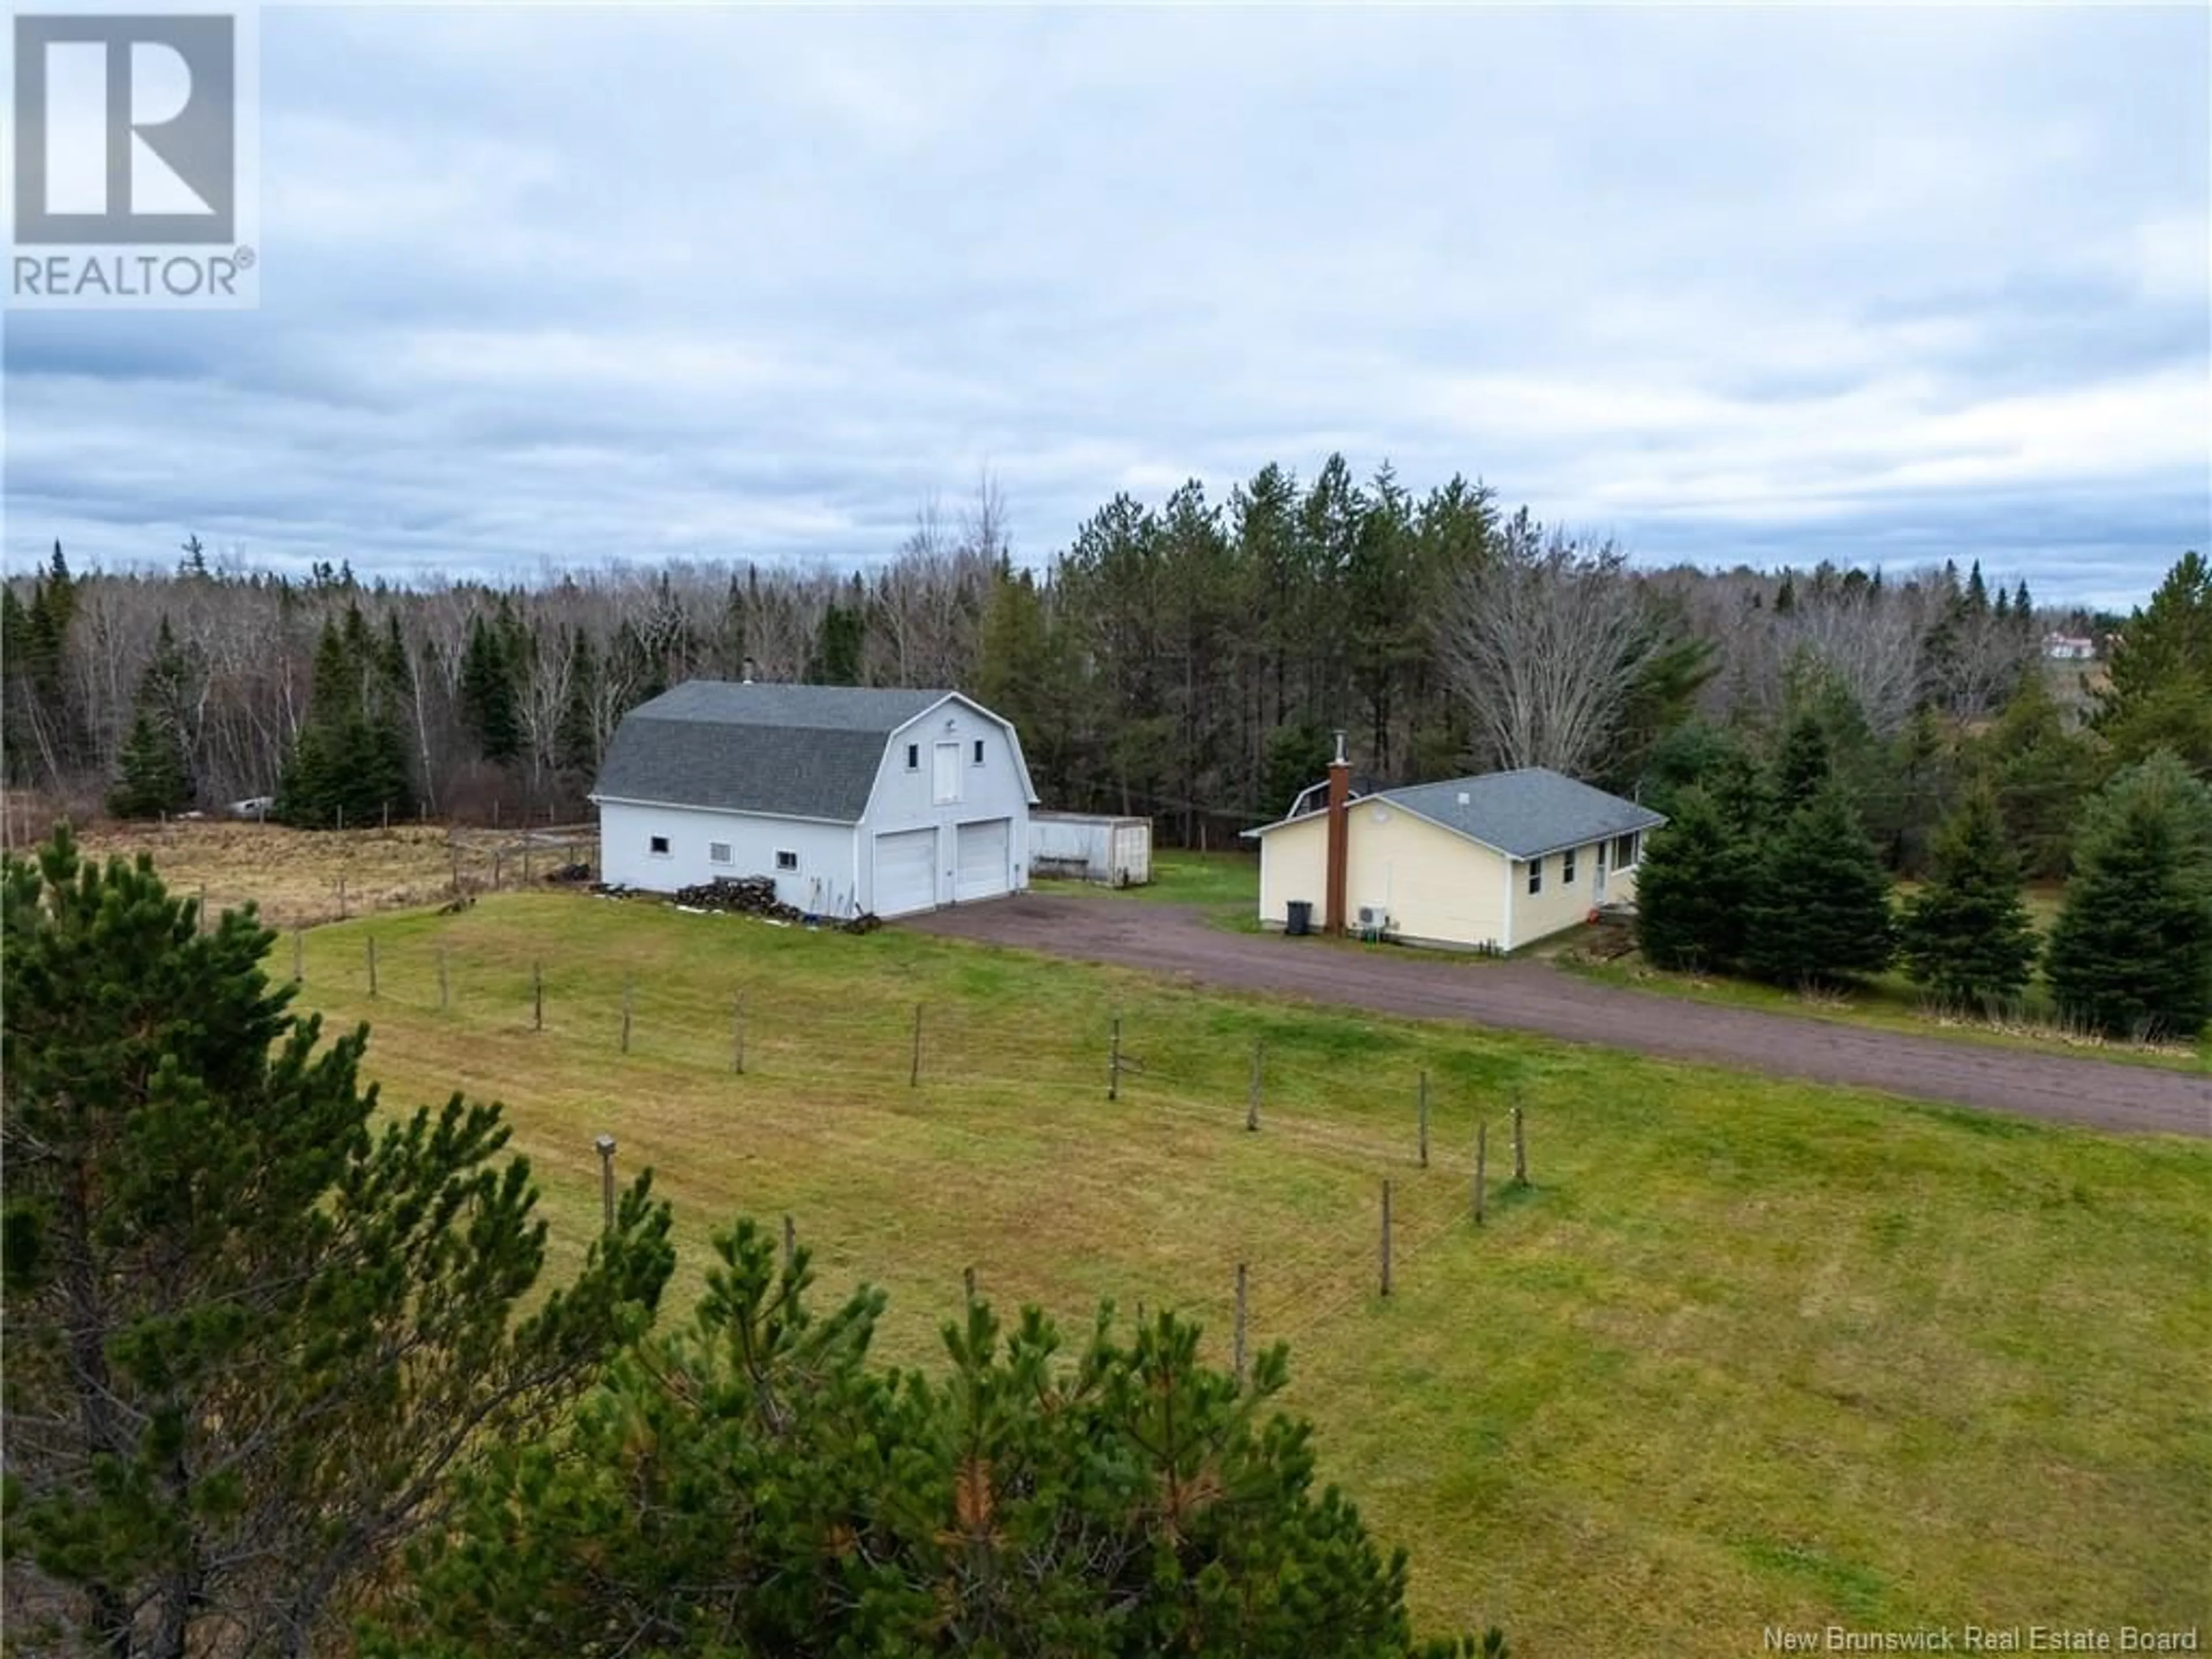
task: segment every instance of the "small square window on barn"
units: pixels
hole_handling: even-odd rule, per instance
[[[1561,878],[1563,884],[1571,884],[1575,880],[1577,864],[1577,850],[1570,848],[1562,854]]]
[[[1542,871],[1543,860],[1539,857],[1529,860],[1527,891],[1532,896],[1540,894],[1543,884]]]
[[[918,744],[910,744],[906,746],[905,759],[906,770],[917,772],[920,769],[919,763],[920,747]]]
[[[775,855],[776,869],[781,872],[795,872],[799,867],[799,857],[795,851],[778,850]]]
[[[730,843],[721,842],[709,842],[709,859],[711,863],[727,866],[732,862],[732,850]]]
[[[664,856],[668,855],[670,849],[669,837],[664,836],[651,836],[649,839],[649,852],[654,855]]]
[[[980,766],[985,763],[985,740],[978,739],[973,743],[973,763]]]

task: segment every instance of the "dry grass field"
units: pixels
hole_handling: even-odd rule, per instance
[[[615,1133],[623,1172],[650,1164],[677,1206],[687,1261],[670,1309],[689,1308],[706,1232],[737,1212],[794,1217],[831,1293],[870,1279],[892,1292],[889,1352],[926,1360],[969,1266],[994,1300],[1035,1303],[1078,1328],[1101,1297],[1194,1310],[1224,1361],[1235,1265],[1250,1264],[1252,1340],[1291,1343],[1294,1407],[1316,1419],[1326,1469],[1413,1558],[1415,1610],[1429,1627],[1503,1623],[1522,1656],[1754,1655],[1765,1626],[2212,1622],[2204,1549],[2212,1516],[2212,1144],[2102,1136],[1469,1029],[1355,1017],[889,930],[859,939],[566,892],[493,896],[460,915],[390,915],[306,935],[304,1004],[376,1027],[370,1064],[395,1106],[465,1091],[501,1100],[541,1178],[559,1260],[573,1262],[599,1214],[595,1133]],[[1507,1111],[1527,1105],[1533,1187],[1502,1191]],[[1478,1117],[1490,1124],[1492,1212],[1479,1231],[1470,1218],[1470,1155]],[[1395,1295],[1376,1294],[1379,1200],[1388,1176],[1395,1209]],[[1109,1103],[1105,1068],[1115,1018],[1135,1072]],[[1414,1100],[1430,1078],[1432,1158],[1418,1164]],[[1255,1042],[1264,1046],[1260,1129],[1245,1129]],[[543,965],[544,1030],[532,1029],[533,966]]]
[[[80,845],[88,854],[100,857],[149,854],[173,890],[191,896],[204,891],[211,913],[255,901],[265,921],[278,927],[309,926],[374,912],[435,905],[453,897],[457,868],[463,890],[474,893],[520,884],[525,878],[524,859],[515,834],[486,830],[450,832],[442,826],[411,825],[334,832],[299,830],[276,824],[188,819],[167,823],[106,823],[79,832]],[[533,878],[556,862],[586,854],[538,846],[533,848],[527,874]]]

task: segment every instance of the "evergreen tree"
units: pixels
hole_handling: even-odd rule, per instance
[[[599,763],[596,710],[600,692],[600,668],[589,635],[578,629],[574,638],[570,682],[556,733],[557,763],[564,769],[586,775],[595,774]]]
[[[1778,811],[1785,815],[1807,804],[1829,783],[1834,773],[1827,734],[1818,715],[1809,710],[1799,713],[1789,725],[1776,757],[1771,792]]]
[[[1750,844],[1704,788],[1692,785],[1672,796],[1669,823],[1647,837],[1637,882],[1639,943],[1646,958],[1659,967],[1703,971],[1726,971],[1740,958],[1745,945],[1744,912],[1752,879]]]
[[[1990,769],[2008,836],[2030,878],[2047,880],[2063,879],[2069,869],[2075,833],[2083,809],[2105,776],[2106,763],[2092,737],[2069,727],[2065,713],[2051,696],[2042,672],[2031,671],[1996,722],[1975,748],[1980,761]]]
[[[1948,1006],[1972,1008],[2015,1001],[2028,981],[2039,947],[2021,892],[2019,862],[2010,849],[1993,789],[1985,782],[1972,790],[1936,839],[1931,879],[1905,902],[1899,928],[1900,954],[1909,975]]]
[[[188,664],[164,616],[160,623],[155,650],[137,690],[131,725],[120,757],[120,781],[107,799],[110,811],[123,818],[144,818],[184,811],[191,805],[195,793],[190,762],[190,740],[185,726]]]
[[[274,816],[283,822],[311,829],[368,825],[386,816],[404,817],[415,810],[408,764],[409,749],[398,700],[390,684],[390,660],[374,642],[356,608],[343,626],[327,620],[318,643],[307,716],[280,777]]]
[[[860,684],[866,632],[864,611],[859,606],[847,606],[833,601],[826,606],[807,668],[807,682],[813,684],[852,686]]]
[[[462,659],[459,691],[463,720],[485,759],[500,764],[517,760],[521,750],[521,725],[517,679],[520,663],[510,654],[511,641],[508,631],[488,624],[481,613],[472,619]]]
[[[2015,620],[2022,628],[2032,625],[2033,619],[2033,610],[2028,584],[2023,577],[2019,581],[2014,591],[2013,609]]]
[[[1840,788],[1830,784],[1789,814],[1762,851],[1745,910],[1744,968],[1759,977],[1787,986],[1826,983],[1881,972],[1892,957],[1893,939],[1889,877]]]
[[[1969,616],[1979,617],[1990,610],[1989,593],[1979,561],[1972,561],[1965,592],[1965,605]]]
[[[2212,562],[2191,550],[2172,568],[2147,608],[2137,609],[2121,631],[2111,660],[2111,687],[2101,700],[2096,723],[2123,763],[2141,760],[2160,747],[2172,750],[2200,777],[2212,778]]]
[[[159,1659],[189,1654],[288,1655],[321,1650],[359,1592],[434,1502],[445,1474],[498,1444],[549,1433],[611,1354],[641,1330],[671,1268],[666,1213],[640,1181],[572,1285],[544,1297],[536,1288],[547,1247],[526,1166],[506,1157],[498,1109],[453,1099],[441,1110],[392,1114],[360,1079],[366,1027],[327,1043],[260,967],[275,936],[245,911],[203,930],[195,905],[168,895],[149,862],[82,865],[65,830],[31,863],[11,856],[0,874],[0,1128],[5,1134],[9,1575],[12,1589],[70,1632],[54,1650]]]
[[[2076,842],[2075,869],[2049,944],[2045,970],[2056,1000],[2066,1016],[2115,1036],[2191,1036],[2212,1018],[2212,787],[2194,777],[2176,757],[2161,751],[2115,778],[2094,804]]]
[[[395,1588],[368,1647],[378,1659],[505,1659],[514,1653],[820,1656],[847,1655],[1241,1655],[1251,1659],[1392,1659],[1473,1650],[1451,1644],[1415,1649],[1404,1603],[1405,1556],[1379,1551],[1354,1508],[1333,1489],[1316,1494],[1310,1430],[1279,1412],[1288,1364],[1280,1345],[1260,1357],[1244,1386],[1200,1362],[1198,1328],[1164,1313],[1125,1340],[1104,1310],[1079,1353],[1064,1358],[1059,1333],[1033,1308],[1007,1331],[981,1302],[944,1331],[948,1374],[876,1370],[869,1352],[885,1298],[865,1288],[823,1318],[809,1307],[810,1253],[787,1261],[765,1231],[744,1221],[714,1240],[718,1261],[690,1329],[654,1340],[582,1407],[564,1438],[503,1448],[468,1480],[452,1533],[412,1552],[412,1583]]]
[[[1784,568],[1774,597],[1773,611],[1777,617],[1792,616],[1797,608],[1794,570]]]

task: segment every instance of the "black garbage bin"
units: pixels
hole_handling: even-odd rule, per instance
[[[1286,933],[1295,936],[1305,936],[1310,933],[1313,906],[1310,901],[1291,900],[1286,903]]]

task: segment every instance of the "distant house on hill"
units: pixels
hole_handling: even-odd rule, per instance
[[[781,901],[811,914],[902,915],[1025,888],[1031,806],[1036,799],[1012,725],[958,692],[690,681],[630,711],[613,735],[591,798],[599,810],[603,877],[608,883],[664,892],[724,876],[772,876]]]
[[[1246,833],[1259,842],[1261,857],[1260,918],[1264,925],[1293,928],[1306,917],[1325,932],[1355,931],[1421,944],[1511,950],[1583,921],[1599,904],[1633,900],[1644,834],[1666,822],[1662,814],[1544,768],[1531,768],[1355,794],[1340,756],[1327,784],[1304,793],[1285,819]]]
[[[2046,659],[2059,661],[2086,661],[2094,659],[2096,653],[2094,641],[2091,637],[2053,632],[2045,635],[2043,643],[2043,653]]]

